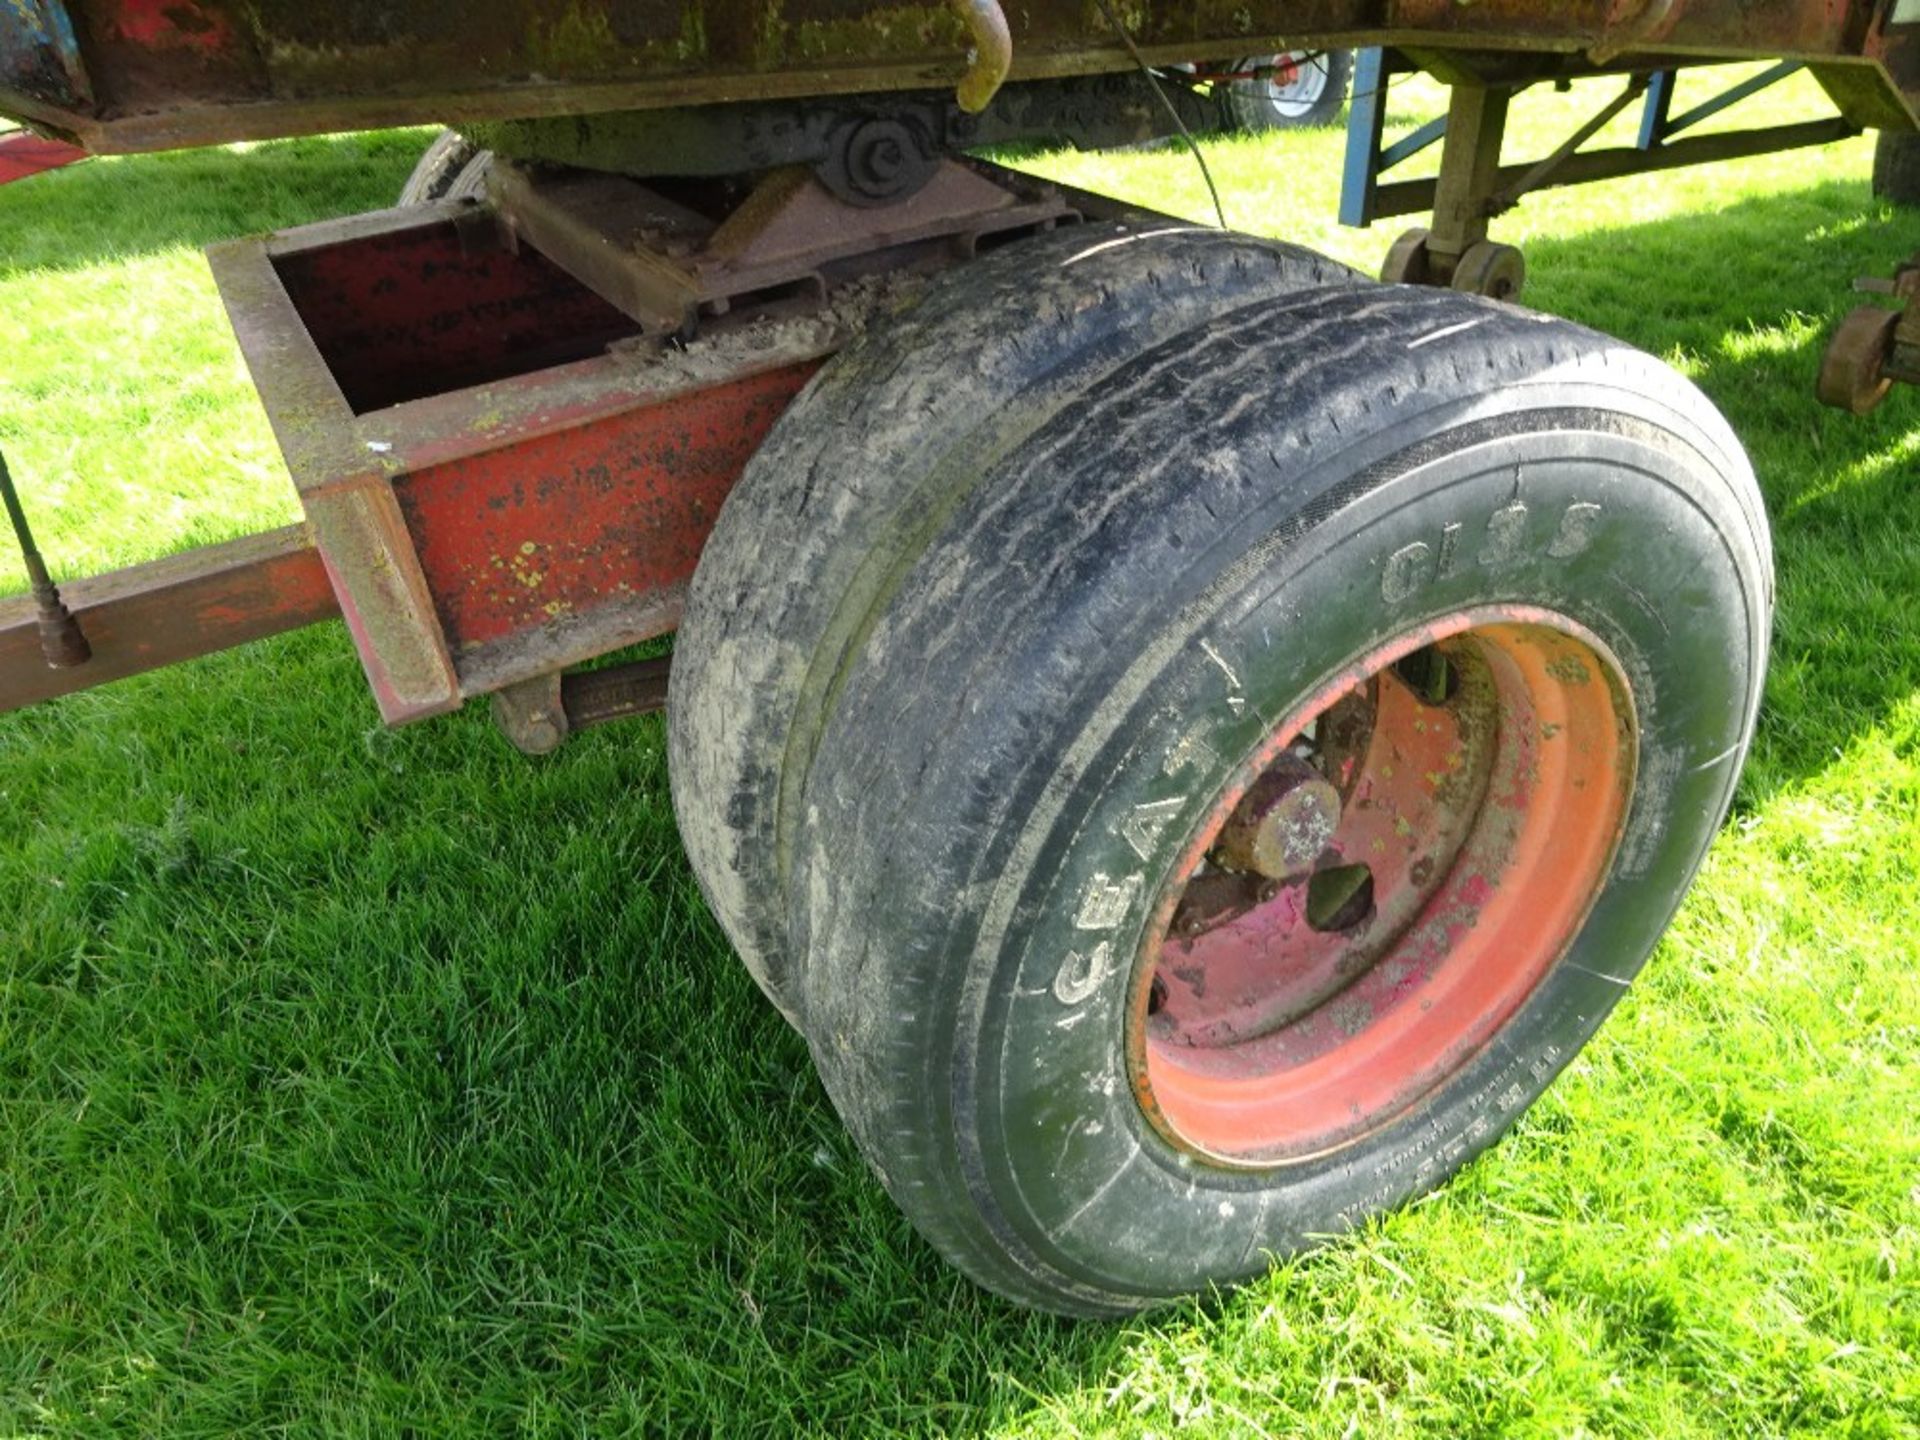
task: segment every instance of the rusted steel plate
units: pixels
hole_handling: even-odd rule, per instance
[[[750,194],[720,220],[694,211],[630,177],[584,171],[542,172],[495,155],[486,183],[494,208],[519,243],[529,244],[656,337],[691,332],[703,316],[728,315],[736,306],[802,308],[825,299],[832,279],[844,282],[861,273],[937,269],[995,236],[1079,219],[1055,188],[1003,170],[942,159],[912,195],[885,206],[849,206],[801,166],[779,167],[759,179]]]
[[[807,360],[726,383],[640,403],[594,420],[562,425],[501,448],[421,466],[396,479],[395,489],[464,687],[471,693],[492,689],[538,649],[544,662],[571,663],[675,628],[684,591],[721,504],[770,428],[819,363]],[[468,400],[473,415],[501,402],[498,386]]]
[[[184,553],[103,576],[63,584],[62,597],[79,620],[92,647],[92,659],[71,670],[49,668],[41,654],[32,599],[24,596],[0,601],[0,712],[11,710],[337,617],[339,612],[330,583],[304,526],[296,526]]]
[[[149,149],[394,124],[601,113],[628,109],[904,89],[954,89],[978,49],[952,0],[498,0],[398,4],[372,0],[323,5],[290,0],[33,0],[47,33],[62,25],[80,40],[47,70],[47,46],[0,34],[0,54],[38,57],[32,88],[13,73],[29,62],[0,69],[0,109],[65,127],[95,151]],[[1116,8],[1149,61],[1174,62],[1279,50],[1305,43],[1526,47],[1617,52],[1654,47],[1715,56],[1881,57],[1911,25],[1889,26],[1872,0],[1377,0],[1132,0]],[[1099,7],[1080,0],[1030,0],[1004,7],[1012,41],[1011,81],[1127,69],[1134,63]]]

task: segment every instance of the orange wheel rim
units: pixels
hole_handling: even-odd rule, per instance
[[[1567,951],[1610,872],[1627,811],[1637,757],[1629,693],[1620,666],[1598,639],[1564,617],[1528,606],[1470,610],[1422,627],[1356,662],[1299,706],[1246,759],[1172,867],[1151,919],[1130,1007],[1129,1048],[1137,1096],[1157,1128],[1179,1147],[1226,1165],[1268,1165],[1325,1153],[1376,1131],[1436,1092],[1494,1037]],[[1306,795],[1282,813],[1273,796]]]

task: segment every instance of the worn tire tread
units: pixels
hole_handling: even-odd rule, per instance
[[[788,943],[785,844],[817,730],[845,656],[944,514],[986,467],[964,458],[1006,451],[1099,377],[1147,345],[1199,325],[1224,308],[1308,289],[1361,283],[1355,272],[1313,253],[1274,241],[1168,223],[1075,226],[1004,249],[940,277],[909,310],[883,317],[821,372],[777,425],[729,499],[703,552],[676,647],[669,711],[671,774],[681,832],[710,905],[760,986],[796,1025],[804,1021],[797,957]]]

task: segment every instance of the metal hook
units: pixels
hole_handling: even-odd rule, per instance
[[[967,26],[973,45],[969,58],[970,68],[959,84],[956,95],[958,106],[967,113],[978,114],[986,109],[1007,77],[1012,65],[1012,39],[1006,16],[998,0],[954,0],[954,6]]]

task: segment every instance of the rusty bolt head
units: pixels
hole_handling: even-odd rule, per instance
[[[1225,825],[1214,852],[1220,863],[1231,869],[1259,874],[1271,880],[1284,881],[1307,875],[1331,841],[1342,815],[1338,790],[1308,763],[1288,754],[1255,781]]]

